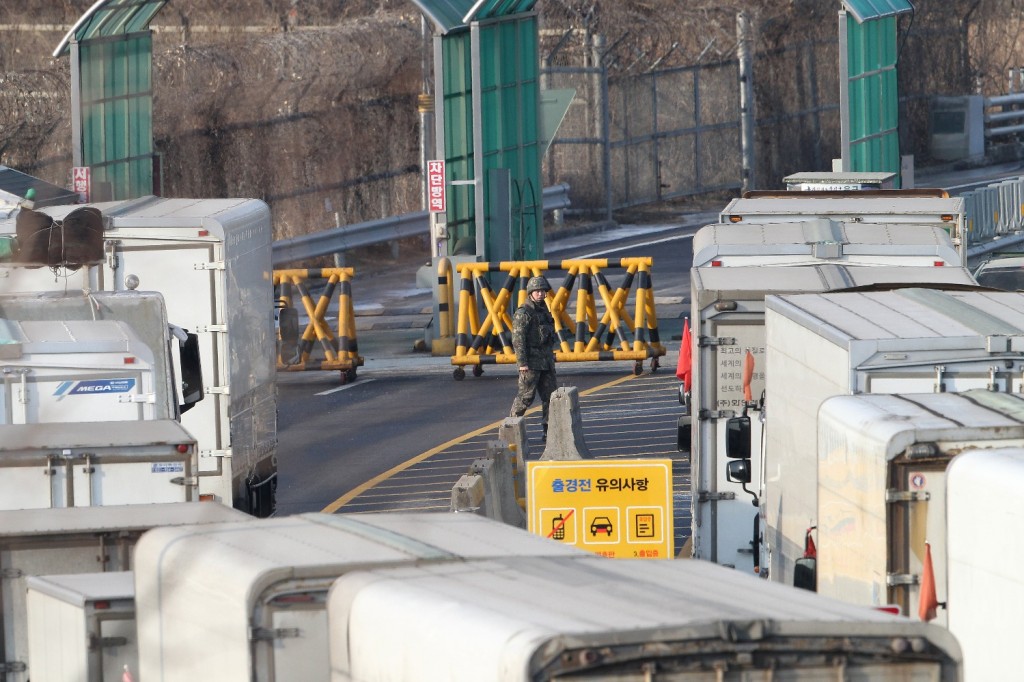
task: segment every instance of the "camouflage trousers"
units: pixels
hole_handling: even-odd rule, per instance
[[[533,402],[535,395],[539,394],[542,402],[543,417],[542,421],[544,433],[547,431],[550,395],[557,389],[557,382],[556,371],[552,370],[529,370],[519,373],[518,382],[518,391],[512,406],[510,416],[516,417],[522,416]]]

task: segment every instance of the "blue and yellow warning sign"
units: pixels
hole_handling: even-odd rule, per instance
[[[635,459],[631,460],[579,461],[532,461],[527,463],[528,528],[530,532],[608,557],[619,558],[672,558],[673,526],[672,491],[672,459]]]

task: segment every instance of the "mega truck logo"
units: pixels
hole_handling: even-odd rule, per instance
[[[104,379],[77,381],[65,381],[60,383],[54,392],[54,396],[59,400],[70,395],[90,395],[124,393],[132,391],[137,381],[133,378],[119,378],[117,379]]]

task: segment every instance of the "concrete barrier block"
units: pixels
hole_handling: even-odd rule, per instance
[[[486,490],[487,496],[486,508],[488,515],[507,524],[522,528],[526,528],[526,518],[523,509],[519,506],[515,493],[515,485],[513,467],[513,455],[507,444],[501,441],[491,441],[487,443],[486,458],[490,463],[490,467]]]
[[[526,426],[524,417],[509,417],[504,419],[499,427],[498,434],[499,440],[507,444],[512,451],[515,461],[514,479],[515,483],[515,493],[517,498],[525,498],[525,481],[526,461],[531,458],[529,443],[526,433]]]
[[[468,474],[461,476],[452,489],[450,507],[451,512],[467,512],[483,514],[483,509],[485,497],[485,483],[482,476]]]
[[[578,387],[566,386],[555,390],[550,399],[548,432],[544,451],[540,459],[546,461],[576,460],[592,458],[583,436],[582,421],[579,404]]]

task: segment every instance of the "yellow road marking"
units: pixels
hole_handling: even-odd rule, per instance
[[[451,447],[499,427],[505,418],[485,426],[444,443],[418,455],[376,476],[346,493],[322,509],[322,513],[333,513],[355,498],[382,482],[403,471]],[[631,374],[601,385],[579,392],[581,397],[606,389],[636,378],[636,375]],[[528,410],[526,414],[533,414],[540,410],[542,406],[538,405]]]

